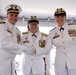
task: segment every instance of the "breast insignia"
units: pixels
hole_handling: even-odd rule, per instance
[[[24,41],[22,42],[25,43],[29,43],[28,37],[25,37]]]
[[[55,33],[53,39],[60,37],[61,36],[57,33]]]

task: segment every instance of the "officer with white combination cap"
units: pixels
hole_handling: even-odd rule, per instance
[[[0,22],[0,75],[16,75],[14,73],[15,71],[14,70],[13,59],[15,58],[16,54],[21,54],[23,51],[24,49],[26,53],[31,53],[32,50],[28,50],[27,52],[26,48],[27,50],[26,46],[20,45],[21,39],[20,31],[15,27],[15,25],[18,20],[18,16],[22,10],[21,11],[21,7],[15,4],[12,4],[8,5],[5,9],[7,12],[6,21],[4,22],[5,21]]]
[[[55,63],[55,75],[76,75],[76,25],[69,25],[65,23],[66,19],[66,13],[64,9],[62,8],[58,8],[55,12],[54,14],[55,20],[57,24],[57,27],[56,27],[50,31],[47,41],[45,48],[41,48],[41,50],[38,46],[36,49],[36,53],[39,54],[45,54],[49,52],[52,48],[53,44],[56,48],[56,52]]]
[[[51,68],[50,61],[50,54],[49,54],[45,56],[46,55],[41,55],[27,54],[24,52],[22,54],[22,58],[20,66],[21,71],[22,75],[46,75],[50,75],[50,66]],[[34,49],[35,44],[36,45],[42,48],[45,47],[46,41],[46,39],[48,35],[44,33],[40,32],[39,27],[39,21],[37,17],[35,16],[31,16],[28,20],[28,26],[27,24],[28,31],[27,32],[23,32],[22,41],[23,45],[24,45],[31,48],[32,49]],[[45,58],[45,62],[44,59],[43,58]],[[46,71],[46,74],[45,73]]]

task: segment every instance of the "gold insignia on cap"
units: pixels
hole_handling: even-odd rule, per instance
[[[38,20],[36,16],[31,16],[30,20]]]
[[[62,8],[58,8],[56,12],[56,14],[63,13],[64,13],[64,10]]]
[[[11,5],[12,10],[13,9],[17,9],[17,5]]]
[[[62,8],[57,8],[54,14],[56,16],[62,15],[66,16],[66,13],[64,9]]]
[[[28,24],[32,22],[35,22],[39,24],[39,21],[37,17],[35,16],[31,16],[28,20]]]
[[[61,12],[62,10],[62,8],[60,8],[56,10],[58,11],[56,12]]]
[[[22,10],[20,6],[15,4],[11,4],[7,6],[6,7],[5,9],[7,13],[15,13],[20,14],[20,13]]]

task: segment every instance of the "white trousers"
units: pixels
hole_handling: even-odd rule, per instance
[[[67,68],[63,69],[59,69],[55,68],[55,75],[76,75],[76,69],[69,69]]]
[[[33,74],[32,71],[32,70],[31,68],[30,74],[21,73],[23,74],[21,75],[44,75],[44,73],[37,74]]]
[[[28,75],[45,75],[43,74],[25,74]]]

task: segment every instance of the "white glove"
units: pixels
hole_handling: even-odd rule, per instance
[[[46,71],[46,75],[50,75],[52,74],[48,71]]]
[[[35,54],[36,50],[35,47],[32,47],[33,51],[32,50],[31,55],[35,55],[36,53]]]

